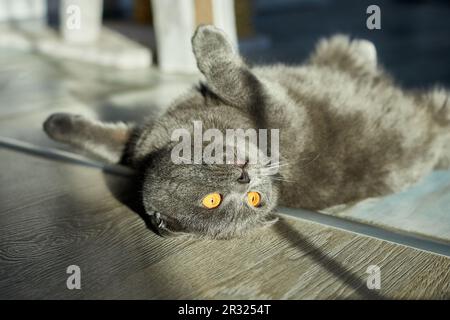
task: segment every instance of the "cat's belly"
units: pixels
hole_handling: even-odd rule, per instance
[[[316,210],[373,197],[381,196],[400,191],[414,184],[432,170],[438,161],[441,148],[440,140],[436,139],[428,144],[421,145],[421,152],[414,153],[414,149],[407,151],[403,150],[394,144],[383,151],[379,149],[376,156],[372,151],[370,144],[367,148],[353,149],[349,153],[350,148],[346,145],[329,149],[315,155],[311,154],[306,158],[302,156],[286,159],[288,166],[280,171],[284,179],[281,183],[279,204],[283,206],[294,207]],[[383,139],[379,139],[381,144]]]
[[[284,206],[319,209],[376,196],[380,196],[399,191],[409,186],[431,171],[438,161],[443,148],[436,130],[437,125],[427,106],[420,103],[411,95],[396,87],[388,81],[378,83],[358,80],[334,70],[323,68],[302,67],[302,68],[283,68],[283,74],[269,75],[286,89],[288,95],[296,107],[292,109],[277,109],[278,113],[286,113],[287,124],[280,129],[280,155],[289,165],[283,169],[285,181],[282,181],[279,204]],[[274,122],[273,127],[279,124]]]

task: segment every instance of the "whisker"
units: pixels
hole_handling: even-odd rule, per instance
[[[281,160],[280,161],[271,163],[271,165],[275,165],[285,163],[289,163],[287,161]],[[269,162],[270,164],[270,161]]]
[[[303,166],[300,168],[304,168],[306,167],[312,163],[319,158],[320,154],[319,152],[314,158]]]
[[[275,168],[279,167],[288,166],[291,164],[285,163],[281,164],[278,164],[265,167],[268,168]]]
[[[272,181],[273,180],[284,182],[286,182],[293,183],[298,181],[292,180],[291,180],[283,178],[271,177]]]

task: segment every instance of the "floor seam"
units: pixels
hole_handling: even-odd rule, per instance
[[[340,217],[333,216],[307,210],[292,208],[279,207],[277,211],[284,216],[316,223],[337,229],[389,242],[395,244],[443,256],[449,259],[450,255],[450,243],[444,242],[446,241],[438,242],[433,240],[392,231],[369,224],[350,220]]]
[[[0,136],[0,147],[15,151],[29,154],[52,160],[61,160],[74,165],[79,165],[87,167],[99,169],[113,175],[126,176],[131,176],[135,173],[131,169],[121,165],[114,164],[110,164],[89,159],[81,155],[58,149],[55,148],[39,146],[28,142],[7,137]]]

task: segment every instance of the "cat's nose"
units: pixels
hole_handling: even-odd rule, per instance
[[[243,169],[247,166],[248,162],[248,160],[242,161],[237,160],[235,164],[240,168]]]
[[[243,169],[241,174],[237,181],[240,183],[245,184],[251,183],[250,182],[250,178],[247,171]]]

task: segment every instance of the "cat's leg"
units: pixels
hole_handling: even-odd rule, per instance
[[[379,72],[377,68],[377,56],[376,49],[373,43],[367,40],[358,39],[350,40],[349,36],[341,35],[337,35],[330,38],[321,40],[317,45],[315,50],[311,56],[309,62],[312,64],[329,66],[349,73],[354,76],[375,75]]]
[[[441,88],[435,88],[421,95],[420,98],[419,103],[424,104],[429,108],[434,117],[434,119],[438,125],[442,127],[444,131],[450,132],[449,130],[450,126],[450,93],[448,90]]]
[[[437,169],[450,169],[450,92],[441,88],[436,88],[420,96],[419,103],[427,106],[430,110],[436,124],[436,128],[438,133],[437,139],[442,141],[442,146],[440,156],[438,162],[435,167]]]
[[[260,98],[261,84],[255,76],[237,53],[223,31],[213,26],[207,25],[203,25],[198,27],[192,39],[192,46],[199,70],[202,72],[206,79],[208,88],[213,91],[216,95],[226,102],[237,107],[246,107],[250,108],[258,103],[258,99]]]
[[[246,65],[228,40],[224,32],[213,26],[199,26],[192,39],[193,50],[199,69],[206,78],[206,88],[222,101],[243,111],[248,113],[254,118],[257,127],[266,128],[270,127],[277,128],[281,127],[285,121],[284,115],[299,113],[297,106],[283,86],[269,79],[257,75]]]
[[[121,159],[126,145],[130,138],[133,128],[132,126],[121,123],[106,123],[94,120],[88,119],[83,116],[65,113],[57,113],[50,116],[44,123],[43,127],[48,136],[59,142],[65,143],[85,151],[90,154],[112,163],[118,163]]]
[[[442,137],[443,140],[441,153],[439,159],[434,168],[434,169],[441,170],[449,170],[450,168],[450,134],[449,134],[444,137]]]

